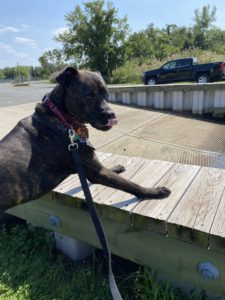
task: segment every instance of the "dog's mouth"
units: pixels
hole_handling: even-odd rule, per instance
[[[108,119],[108,121],[106,125],[106,127],[112,128],[114,126],[118,124],[118,119],[115,117]]]
[[[104,131],[110,130],[113,126],[117,125],[118,121],[119,120],[115,117],[111,117],[110,119],[109,117],[106,123],[107,124],[103,124],[98,122],[92,122],[91,125],[95,128],[99,130]]]

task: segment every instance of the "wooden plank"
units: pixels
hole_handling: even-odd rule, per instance
[[[63,193],[66,189],[71,187],[72,185],[76,183],[77,184],[79,180],[78,176],[77,174],[73,174],[69,176],[56,187],[54,188],[53,192],[59,192]]]
[[[73,188],[73,186],[77,186],[79,182],[79,178],[77,174],[73,174],[69,176],[56,187],[53,191],[54,192],[66,193],[67,190]],[[96,152],[96,155],[101,162],[102,162],[110,158],[114,154],[110,153]]]
[[[102,203],[102,214],[104,217],[111,218],[117,221],[131,223],[130,212],[140,201],[140,199],[138,199],[134,196],[128,193],[118,190],[110,195],[106,195],[104,191],[99,196],[104,200]],[[173,164],[174,163],[168,162],[143,160],[144,163],[141,168],[131,176],[130,179],[132,181],[143,186],[151,187],[161,180],[161,179],[168,171],[168,170],[172,168]]]
[[[86,210],[78,209],[72,205],[74,202],[69,203],[60,201],[60,199],[53,199],[51,193],[50,193],[39,199],[16,207],[7,211],[12,214],[24,219],[35,224],[42,226],[51,230],[63,233],[68,236],[74,236],[73,232],[77,233],[78,235],[83,233],[86,228],[89,228],[89,243],[92,243],[92,236],[94,240],[97,240],[97,247],[99,247],[98,240],[95,231],[94,227],[89,214]],[[59,225],[52,225],[49,218],[53,215],[57,217],[59,221]],[[83,214],[87,217],[82,218]],[[74,200],[71,196],[70,198]]]
[[[53,197],[59,201],[69,203],[67,204],[73,203],[78,208],[85,208],[86,206],[85,201],[85,197],[82,189],[80,183],[79,179],[76,174],[75,177],[71,176],[70,180],[66,181],[63,185],[61,183],[55,190],[54,188]],[[115,165],[120,164],[124,165],[127,170],[120,175],[125,178],[129,178],[132,174],[138,170],[143,163],[144,159],[140,158],[132,157],[132,158],[124,156],[111,155],[104,158],[103,163],[107,167],[111,167]],[[101,185],[88,183],[91,193],[96,205],[96,207],[101,214],[101,209],[99,206],[100,203],[106,199],[98,195],[104,190],[105,196],[110,195],[115,192],[115,189],[107,187]]]
[[[108,158],[113,156],[113,154],[111,153],[100,152],[96,151],[95,153],[98,158],[100,161],[104,161],[104,160],[108,159]]]
[[[225,287],[224,283],[225,279],[225,255],[167,237],[155,234],[145,230],[139,229],[104,218],[101,218],[107,236],[109,245],[111,252],[142,265],[150,267],[161,275],[163,275],[164,281],[181,285],[179,286],[204,290],[206,294],[222,297],[225,295]],[[63,205],[51,199],[51,197],[47,197],[25,204],[19,206],[11,210],[12,213],[29,221],[74,238],[90,244],[96,247],[100,247],[94,228],[89,215],[87,211],[73,208],[64,204]],[[220,275],[217,280],[203,281],[197,270],[197,265],[203,261],[212,263],[219,269]],[[56,214],[61,221],[58,227],[52,226],[49,222],[49,215]]]
[[[209,245],[210,249],[213,249],[220,252],[225,253],[225,206],[225,190],[223,190],[223,193],[217,210],[215,216],[211,229],[210,228]]]
[[[144,159],[135,157],[115,156],[115,164],[121,163],[126,169],[126,171],[120,174],[120,176],[126,179],[130,179],[141,167],[144,163]],[[102,204],[105,200],[107,198],[117,190],[115,188],[111,188],[99,185],[94,185],[91,187],[91,191],[96,203]],[[107,168],[107,164],[105,164],[106,166]]]
[[[138,157],[131,157],[113,154],[109,157],[109,158],[103,161],[103,165],[108,168],[110,168],[116,165],[120,164],[122,165],[126,168],[133,164],[140,163],[145,160],[145,159]],[[123,173],[119,174],[122,175]]]
[[[200,171],[184,195],[174,211],[172,212],[167,221],[168,227],[168,235],[194,243],[200,244],[201,246],[208,247],[208,236],[219,204],[224,190],[225,182],[225,171],[221,169],[209,168],[202,167]]]
[[[80,192],[83,194],[79,178],[77,174],[73,174],[68,177],[54,189],[52,193],[52,197],[62,203],[64,202],[67,204],[77,208],[86,208],[85,198],[84,195],[81,197],[72,197],[70,196],[74,196]],[[106,153],[96,152],[97,157],[98,157],[101,162],[105,162],[105,160],[110,160],[112,156],[112,154],[110,153]],[[91,183],[89,183],[89,186],[91,186]]]
[[[143,165],[144,161],[144,159],[138,158],[133,157],[133,158],[118,156],[115,155],[109,159],[105,161],[104,165],[108,166],[112,166],[121,162],[125,167],[126,169],[127,170],[119,175],[121,176],[128,179],[136,172],[137,172],[139,168]],[[105,201],[105,199],[115,192],[115,190],[116,189],[97,184],[90,184],[89,186],[92,196],[97,207],[98,209],[98,204],[100,204]],[[84,194],[82,190],[79,191],[73,194],[73,196],[79,199],[84,199]]]
[[[171,195],[167,198],[161,200],[153,199],[151,201],[147,200],[142,200],[132,211],[133,225],[137,227],[146,228],[157,232],[161,234],[166,234],[167,230],[165,222],[170,214],[175,208],[193,180],[198,172],[200,168],[199,166],[193,166],[187,165],[175,164],[165,175],[160,182],[157,183],[157,186],[165,186],[171,189]]]

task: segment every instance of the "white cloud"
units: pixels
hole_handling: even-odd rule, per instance
[[[35,41],[31,39],[22,37],[16,37],[15,40],[16,43],[26,44],[32,46],[32,47],[36,47]]]
[[[0,42],[0,51],[2,50],[6,53],[12,55],[13,55],[19,58],[27,58],[29,55],[25,53],[16,51],[14,48],[9,45],[2,42]]]
[[[56,36],[59,34],[61,34],[65,32],[66,31],[68,31],[68,28],[66,27],[59,27],[61,28],[56,28],[58,29],[54,30],[53,35]]]
[[[30,27],[29,26],[29,25],[23,23],[21,26],[21,27],[25,29]]]
[[[0,42],[0,49],[4,50],[4,51],[9,53],[10,52],[11,52],[13,48],[9,45],[2,42]]]
[[[21,30],[12,26],[8,26],[0,25],[0,34],[7,33],[7,32],[11,32],[15,33],[20,31]]]

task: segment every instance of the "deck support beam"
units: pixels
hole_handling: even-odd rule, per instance
[[[225,267],[224,263],[225,259],[225,255],[217,252],[213,251],[171,238],[164,235],[155,234],[147,230],[139,229],[104,218],[102,218],[102,222],[107,235],[111,252],[125,258],[142,265],[148,266],[157,271],[162,279],[174,285],[178,285],[185,289],[189,290],[194,289],[198,290],[200,289],[205,290],[208,295],[219,296],[224,296],[225,292]],[[72,202],[70,205],[61,203],[52,197],[51,193],[44,197],[29,203],[21,205],[8,211],[10,213],[18,217],[28,220],[51,230],[64,234],[69,237],[77,239],[82,242],[87,243],[95,247],[101,248],[88,212],[84,209],[74,208]],[[202,262],[209,262],[216,266],[219,270],[219,278],[209,281],[205,281],[201,276],[198,270],[198,265]],[[49,216],[54,213],[61,220],[60,224],[57,228],[49,223]]]

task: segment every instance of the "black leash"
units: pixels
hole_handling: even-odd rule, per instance
[[[71,143],[68,148],[72,155],[75,165],[75,170],[78,174],[81,184],[85,197],[88,209],[92,219],[93,223],[104,253],[107,259],[108,263],[108,268],[109,284],[113,300],[122,300],[122,298],[119,291],[112,271],[111,256],[107,240],[106,235],[103,228],[97,211],[90,191],[85,174],[81,161],[78,148],[79,144],[74,139],[75,133],[72,128],[69,132],[69,136]]]

